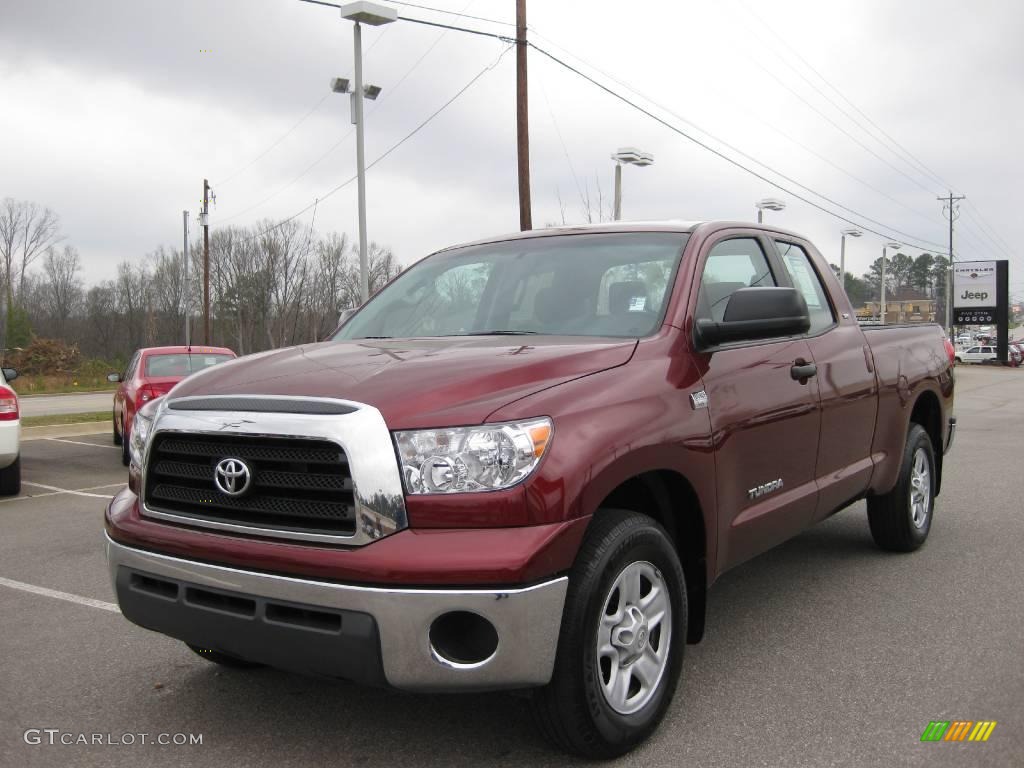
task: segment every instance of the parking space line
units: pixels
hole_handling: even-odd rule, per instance
[[[102,485],[89,487],[84,488],[74,489],[74,492],[81,492],[97,490],[108,488],[124,487],[127,483],[127,481],[122,481],[124,482],[120,482]]]
[[[14,589],[67,601],[112,612],[121,612],[116,604],[37,586],[0,577],[0,585]]]
[[[63,443],[101,448],[105,448],[117,450],[122,450],[118,446],[102,444],[91,443],[66,439],[62,438],[46,437],[48,438],[41,438],[44,440]]]
[[[112,495],[97,494],[76,490],[59,488],[54,486],[26,481],[22,480],[22,484],[45,489],[46,490],[55,492],[55,494],[63,493],[95,498],[109,499]],[[103,488],[108,486],[99,486]]]

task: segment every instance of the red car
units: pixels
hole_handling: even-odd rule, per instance
[[[107,377],[110,382],[121,382],[113,402],[113,444],[122,446],[122,462],[127,466],[129,462],[129,440],[135,412],[148,402],[165,394],[180,381],[191,374],[217,364],[238,357],[231,349],[218,347],[176,346],[167,346],[138,349],[122,374],[112,373]]]

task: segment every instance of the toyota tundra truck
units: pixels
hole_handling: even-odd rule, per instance
[[[623,754],[653,732],[674,698],[686,646],[704,634],[708,588],[725,572],[864,498],[873,541],[886,551],[911,552],[926,542],[955,428],[953,363],[938,325],[924,324],[863,330],[827,261],[807,239],[782,229],[734,222],[611,224],[532,231],[449,248],[416,262],[346,320],[329,341],[250,355],[197,373],[139,411],[131,429],[129,485],[111,501],[105,515],[107,561],[120,609],[129,621],[180,640],[209,662],[238,667],[265,666],[411,691],[527,690],[541,731],[563,750],[600,759]]]

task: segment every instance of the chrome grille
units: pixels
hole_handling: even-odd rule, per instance
[[[155,436],[149,452],[144,496],[148,509],[204,522],[228,523],[267,530],[268,534],[285,531],[346,536],[355,533],[355,505],[352,479],[346,454],[340,446],[329,441],[281,437],[163,433]],[[251,471],[252,485],[243,496],[230,496],[220,491],[213,481],[216,464],[225,458],[242,459]]]

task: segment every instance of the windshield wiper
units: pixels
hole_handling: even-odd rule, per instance
[[[381,339],[392,339],[392,336],[365,336],[363,337],[358,337],[352,340],[365,340],[370,339],[368,340]]]
[[[483,331],[471,332],[459,335],[473,336],[496,335],[535,335],[540,332],[529,330],[489,330],[487,331]]]

